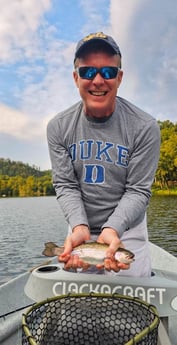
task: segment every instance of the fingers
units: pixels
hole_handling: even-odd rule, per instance
[[[67,262],[70,258],[71,253],[73,249],[73,248],[89,239],[90,239],[90,233],[88,227],[84,225],[77,225],[73,230],[72,234],[66,238],[64,245],[64,250],[62,254],[58,256],[60,262]]]
[[[128,270],[130,268],[130,264],[118,263],[119,268],[123,270]]]
[[[64,262],[64,263],[68,261],[70,258],[70,254],[66,254],[64,253],[59,256],[58,257],[58,261],[60,262]]]
[[[117,246],[116,250],[119,246],[120,240],[117,233],[114,229],[110,228],[104,228],[101,233],[98,237],[97,241],[103,243],[105,243],[110,245],[110,243],[114,241],[115,245],[116,246]]]
[[[117,261],[109,259],[110,258],[106,258],[104,261],[104,264],[102,265],[97,265],[97,268],[100,269],[104,268],[104,269],[108,271],[112,271],[119,272],[121,268],[119,267],[119,263]]]
[[[109,246],[107,253],[108,258],[109,256],[111,257],[119,247],[124,247],[123,244],[118,236],[118,234],[114,229],[110,228],[104,228],[101,233],[98,237],[97,241],[103,243],[108,244]]]
[[[109,271],[114,270],[112,271],[118,272],[121,270],[126,270],[130,268],[130,265],[121,263],[114,259],[114,257],[116,250],[120,247],[124,248],[124,246],[120,239],[119,238],[117,233],[114,229],[110,228],[104,228],[99,236],[97,240],[98,242],[105,243],[109,245],[108,249],[106,253],[106,258],[103,265],[97,265],[97,268],[102,269],[100,268],[104,268]]]
[[[81,268],[85,270],[87,270],[88,269],[90,265],[86,263],[79,258],[79,256],[75,255],[71,255],[69,259],[66,261],[65,265],[65,269],[68,270],[72,268],[73,269]]]
[[[121,263],[113,259],[107,258],[104,260],[104,264],[99,264],[96,266],[98,269],[102,269],[103,268],[107,270],[108,271],[112,271],[119,272],[121,270],[128,270],[130,268],[130,264],[127,264]]]
[[[104,261],[104,265],[105,269],[109,271],[112,270],[116,272],[119,272],[121,270],[128,270],[130,268],[130,264],[128,264],[122,263],[114,259],[114,255],[115,253],[111,247],[110,246],[107,252],[107,256],[105,260]]]
[[[58,260],[61,262],[66,262],[68,261],[70,257],[70,253],[72,252],[72,241],[71,237],[68,237],[65,242],[64,249],[63,253],[62,253],[58,256]]]
[[[106,270],[110,271],[112,270],[116,272],[119,272],[120,270],[120,268],[118,266],[116,261],[114,260],[109,259],[105,259],[104,265]]]
[[[73,248],[74,247],[90,239],[90,232],[88,226],[84,225],[80,224],[82,225],[79,225],[73,228],[72,235],[71,234],[73,244]]]
[[[71,255],[73,248],[90,238],[90,234],[87,226],[81,225],[74,228],[72,234],[68,236],[65,242],[64,249],[63,253],[58,256],[58,260],[65,263],[65,270],[81,268],[87,270],[90,265],[81,260],[78,255]],[[123,243],[120,240],[115,230],[110,228],[104,228],[101,233],[98,237],[97,242],[105,243],[109,245],[108,249],[106,253],[106,258],[103,264],[96,265],[97,268],[100,269],[104,268],[109,271],[113,271],[118,272],[121,270],[126,270],[130,268],[130,265],[119,262],[114,258],[116,250],[120,247],[124,247]]]
[[[74,248],[78,245],[84,242],[90,238],[90,233],[87,226],[83,225],[81,225],[74,228],[72,234],[66,238],[64,246],[64,251],[58,257],[59,262],[64,262],[65,264],[65,269],[68,270],[72,268],[72,269],[83,268],[85,271],[89,266],[89,265],[82,261],[77,255],[73,255],[71,254],[73,249]]]

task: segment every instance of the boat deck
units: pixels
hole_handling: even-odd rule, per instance
[[[24,287],[29,279],[32,273],[28,272],[12,280],[7,283],[0,286],[0,316],[4,315],[0,319],[0,345],[21,345],[21,324],[22,314],[30,304],[34,303],[33,299],[26,296],[24,292]],[[159,330],[158,345],[177,345],[177,296],[176,297],[175,304],[176,312],[170,315],[170,306],[169,309],[169,315],[165,315],[161,316],[161,321],[159,326]],[[172,285],[177,286],[177,259],[164,251],[158,247],[151,245],[151,249],[153,258],[153,267],[156,269],[168,268],[170,273],[172,276]],[[177,295],[177,288],[171,290],[174,292],[175,290]],[[18,310],[23,307],[25,308],[22,310]],[[164,303],[164,307],[166,310],[166,306]],[[157,288],[159,289],[160,284]]]

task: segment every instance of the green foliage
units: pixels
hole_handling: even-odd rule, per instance
[[[174,188],[177,184],[177,124],[174,124],[168,120],[169,121],[159,122],[161,133],[161,142],[160,157],[157,172],[156,171],[155,185],[160,187],[161,189],[166,188]]]
[[[14,162],[9,159],[5,159],[1,158],[0,161],[0,196],[5,196],[14,197],[21,196],[19,197],[33,196],[37,196],[56,195],[52,184],[52,175],[50,170],[42,171],[42,172],[35,166],[31,167],[27,164],[20,162]]]
[[[41,171],[37,166],[30,166],[21,162],[17,162],[6,159],[0,158],[0,196],[19,196],[23,197],[28,196],[55,195],[55,192],[52,183],[52,177],[51,170]],[[177,189],[177,123],[175,124],[167,120],[159,123],[161,134],[161,142],[160,157],[153,187],[153,192],[163,192],[163,190],[173,191],[175,193]]]
[[[38,177],[43,176],[46,174],[50,174],[51,172],[47,170],[48,171],[40,171],[40,168],[39,168],[34,165],[32,167],[27,164],[25,164],[21,162],[11,161],[10,159],[6,159],[0,158],[0,175],[16,176],[19,175],[26,178],[29,176],[34,176]]]

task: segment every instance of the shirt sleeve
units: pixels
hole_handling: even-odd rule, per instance
[[[130,157],[129,164],[127,168],[127,178],[125,188],[125,192],[111,215],[101,228],[111,227],[118,231],[120,238],[124,231],[136,225],[142,221],[144,217],[151,193],[151,189],[158,163],[160,147],[160,129],[155,119],[147,122],[139,132],[135,140],[134,149]]]
[[[48,123],[47,130],[47,137],[50,157],[51,161],[53,178],[53,183],[56,193],[57,199],[61,207],[65,217],[68,223],[72,228],[79,224],[83,224],[88,225],[88,221],[84,206],[82,199],[80,187],[74,172],[72,160],[67,148],[64,144],[62,137],[62,131],[59,126],[59,122],[54,118]]]

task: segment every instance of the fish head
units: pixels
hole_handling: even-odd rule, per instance
[[[119,261],[120,262],[125,264],[129,264],[133,262],[134,260],[134,256],[136,255],[130,251],[123,248],[120,248],[116,251],[115,256],[115,260]]]

